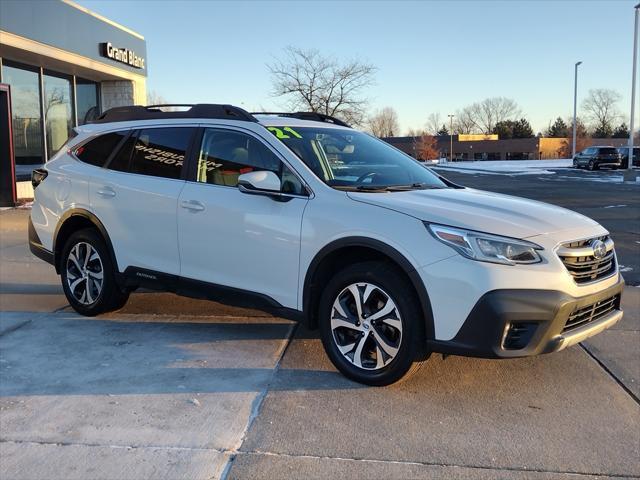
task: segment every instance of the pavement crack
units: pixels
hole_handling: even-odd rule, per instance
[[[0,438],[0,443],[8,444],[27,445],[53,446],[72,447],[97,447],[119,449],[138,449],[142,450],[146,449],[178,451],[192,451],[213,452],[223,454],[232,453],[224,449],[197,447],[183,447],[160,445],[128,445],[112,444],[90,443],[75,442],[55,441],[18,440],[12,439]]]
[[[495,471],[552,474],[574,475],[591,476],[597,478],[639,478],[635,475],[629,474],[571,471],[546,469],[500,466],[489,466],[435,462],[393,460],[381,459],[353,458],[330,456],[304,455],[270,452],[254,451],[240,451],[236,455],[269,456],[287,458],[303,458],[317,460],[329,460],[384,464],[399,465],[407,465],[431,467],[462,468]]]
[[[293,340],[296,331],[300,323],[295,323],[289,331],[285,345],[282,349],[277,359],[275,366],[271,375],[265,386],[253,401],[251,412],[245,428],[236,446],[225,453],[229,453],[229,458],[220,476],[220,480],[226,480],[228,474],[237,454],[244,443],[252,425],[259,414],[270,387],[280,368],[280,364]]]
[[[585,351],[587,355],[593,359],[618,385],[638,404],[640,405],[640,398],[632,391],[616,376],[614,372],[610,369],[587,347],[583,343],[579,343],[580,347]]]
[[[0,336],[4,336],[21,328],[31,323],[32,322],[31,318],[26,320],[22,321],[8,327],[4,329],[0,328]]]

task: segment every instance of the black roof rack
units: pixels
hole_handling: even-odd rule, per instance
[[[252,112],[252,115],[273,115],[278,116],[295,118],[304,120],[317,121],[321,122],[330,123],[341,126],[351,128],[351,126],[343,121],[334,117],[320,113],[316,112]]]
[[[163,119],[182,118],[198,118],[219,119],[240,120],[253,122],[257,122],[254,116],[243,109],[232,105],[216,104],[168,104],[164,105],[138,106],[129,106],[115,107],[108,110],[98,117],[93,123],[101,123],[137,120]],[[164,111],[161,109],[167,107],[191,107],[185,110],[175,111]]]

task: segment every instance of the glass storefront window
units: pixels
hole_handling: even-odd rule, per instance
[[[98,87],[97,83],[76,77],[76,97],[77,119],[77,124],[82,125],[90,121],[94,120],[99,116],[98,93]]]
[[[8,65],[4,63],[2,67],[2,81],[10,85],[12,101],[12,125],[16,164],[20,165],[35,164],[40,164],[44,162],[44,155],[42,141],[42,129],[40,109],[40,99],[39,76],[37,72]]]
[[[44,84],[44,111],[46,132],[47,150],[49,158],[66,142],[72,131],[73,127],[71,87],[72,87],[71,80],[46,74],[43,76]]]

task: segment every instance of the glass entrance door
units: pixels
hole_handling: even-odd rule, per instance
[[[72,86],[71,79],[46,74],[43,76],[44,88],[44,108],[47,148],[48,157],[51,158],[60,148],[64,144],[71,134],[74,125],[72,101]]]

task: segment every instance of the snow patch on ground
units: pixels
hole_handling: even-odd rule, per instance
[[[534,160],[474,161],[452,162],[442,163],[432,168],[444,170],[453,170],[467,173],[508,174],[512,175],[551,174],[556,173],[545,169],[554,168],[561,168],[572,167],[572,159],[555,159],[553,160]]]

